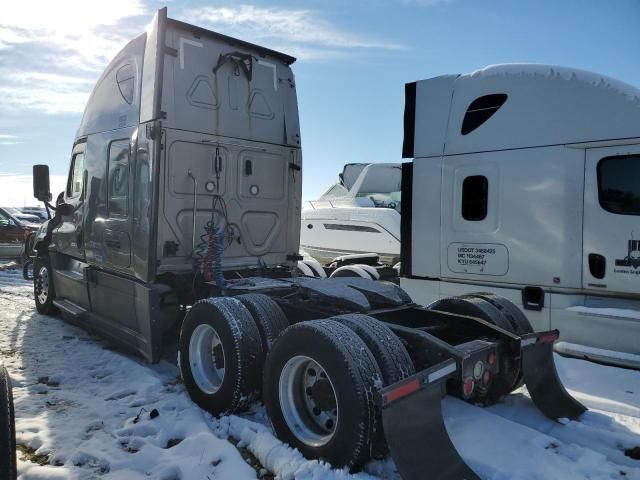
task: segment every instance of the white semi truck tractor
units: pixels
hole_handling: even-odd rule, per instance
[[[418,306],[396,284],[352,277],[316,278],[298,275],[302,166],[295,79],[290,56],[169,18],[162,8],[145,33],[130,42],[105,69],[90,98],[72,148],[67,186],[52,206],[47,165],[34,166],[34,196],[55,210],[55,216],[39,229],[34,246],[34,298],[39,313],[61,316],[155,362],[163,358],[163,344],[178,344],[178,362],[186,390],[195,403],[216,416],[240,411],[262,399],[276,435],[305,454],[355,471],[370,458],[391,454],[404,480],[478,478],[457,453],[446,432],[441,413],[441,399],[445,392],[475,403],[493,403],[524,383],[537,407],[551,419],[579,419],[585,408],[567,393],[556,374],[552,350],[558,331],[534,332],[522,311],[503,298],[489,294],[445,300],[429,308]]]
[[[523,64],[491,66],[467,75],[448,75],[406,84],[405,127],[403,156],[414,161],[404,165],[402,228],[402,288],[418,303],[427,305],[444,298],[489,291],[506,298],[523,310],[535,330],[557,329],[561,332],[556,351],[640,368],[640,90],[610,78],[579,70],[551,66]]]

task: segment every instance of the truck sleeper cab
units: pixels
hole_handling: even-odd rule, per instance
[[[640,89],[603,76],[569,68],[540,65],[496,65],[465,75],[447,75],[406,85],[404,157],[415,159],[406,168],[412,180],[403,185],[403,209],[411,198],[413,212],[403,217],[402,244],[403,287],[417,303],[426,305],[445,297],[481,291],[495,292],[522,307],[536,330],[560,329],[560,351],[640,368],[640,267],[638,251],[640,222]]]
[[[55,216],[38,230],[34,263],[34,295],[38,312],[50,315],[60,310],[65,318],[98,332],[154,362],[160,360],[164,339],[178,343],[178,363],[186,389],[193,401],[216,416],[241,411],[261,396],[277,436],[311,457],[356,470],[372,456],[392,455],[404,479],[420,479],[427,470],[436,478],[459,477],[477,479],[450,442],[440,413],[440,400],[445,391],[469,401],[490,403],[525,383],[535,404],[548,417],[578,419],[585,409],[565,391],[557,376],[551,349],[558,331],[533,332],[524,315],[510,303],[493,295],[477,295],[443,301],[429,309],[417,305],[395,284],[354,277],[316,278],[295,275],[299,262],[301,158],[296,96],[291,57],[167,18],[165,9],[159,11],[145,34],[130,42],[105,70],[90,99],[73,147],[67,188],[55,204]],[[39,200],[50,202],[48,166],[34,166],[34,194]]]
[[[147,32],[130,42],[105,69],[89,100],[73,146],[67,186],[62,199],[69,211],[52,230],[48,253],[54,281],[60,297],[57,307],[130,346],[154,362],[159,357],[145,338],[154,334],[143,321],[159,303],[173,310],[165,296],[171,287],[183,305],[187,303],[195,263],[201,262],[207,246],[205,227],[214,223],[223,233],[224,269],[278,268],[297,261],[301,188],[301,156],[295,83],[291,69],[292,57],[173,20],[162,9]]]

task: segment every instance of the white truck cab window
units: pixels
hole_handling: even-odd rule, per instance
[[[461,214],[464,219],[468,221],[480,221],[485,219],[487,215],[488,193],[488,182],[487,177],[480,175],[473,175],[465,178],[462,185],[462,191]]]
[[[612,213],[627,215],[640,215],[640,155],[627,155],[603,158],[598,165],[598,180],[599,200],[601,207]]]

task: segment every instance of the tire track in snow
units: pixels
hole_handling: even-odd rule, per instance
[[[445,414],[445,423],[454,444],[467,462],[482,478],[501,479],[561,479],[565,480],[590,479],[617,479],[640,480],[640,470],[611,462],[601,452],[578,445],[574,436],[567,442],[519,422],[519,417],[514,421],[493,413],[495,407],[480,408],[450,397],[443,402],[443,410]]]

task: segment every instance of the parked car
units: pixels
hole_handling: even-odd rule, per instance
[[[16,219],[26,223],[38,224],[42,223],[41,218],[37,215],[23,212],[22,210],[16,207],[3,207],[4,210]]]
[[[21,207],[19,210],[24,214],[28,214],[37,216],[40,220],[40,224],[41,223],[49,219],[49,216],[45,208],[36,206],[34,207]]]
[[[5,208],[0,208],[0,257],[16,257],[20,256],[25,241],[31,232],[36,231],[39,227],[39,225],[30,221],[25,221],[11,214],[9,210]]]

